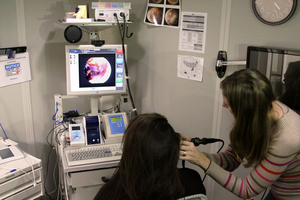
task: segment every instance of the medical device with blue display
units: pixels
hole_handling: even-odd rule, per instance
[[[84,146],[85,144],[85,137],[83,132],[82,125],[80,124],[71,124],[69,125],[70,141],[70,146]]]
[[[108,114],[102,115],[102,120],[105,136],[106,139],[121,137],[123,137],[123,135],[125,131],[125,129],[128,123],[127,116],[125,112],[121,112],[123,113],[118,113]]]

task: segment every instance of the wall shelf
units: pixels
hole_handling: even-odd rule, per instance
[[[119,24],[115,21],[107,22],[91,21],[93,22],[67,22],[63,20],[60,20],[61,23],[67,25],[75,25],[82,28],[83,26],[85,30],[94,32],[95,31],[99,31],[104,30],[113,26],[117,26]],[[126,24],[131,24],[134,22],[130,20],[128,20],[127,19]],[[119,22],[120,26],[121,24],[122,26],[123,22],[121,19]]]
[[[90,33],[90,40],[92,44],[96,46],[100,46],[104,44],[102,40],[101,41],[98,32],[99,32],[108,28],[110,28],[114,26],[121,26],[118,28],[126,28],[126,37],[129,38],[132,36],[132,32],[128,37],[128,24],[130,24],[134,22],[130,20],[126,20],[124,24],[123,20],[115,21],[104,21],[106,22],[98,21],[86,21],[89,19],[84,19],[82,20],[78,19],[78,21],[75,19],[70,21],[60,20],[59,20],[62,24],[66,25],[66,28],[64,34],[67,41],[71,43],[75,43],[81,40],[82,34],[82,29],[86,32]],[[94,37],[97,37],[98,34],[98,39]]]

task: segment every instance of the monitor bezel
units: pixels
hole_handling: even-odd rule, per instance
[[[247,68],[251,67],[249,66],[251,57],[251,52],[259,52],[274,53],[286,55],[299,56],[300,56],[300,50],[296,49],[288,49],[275,47],[255,46],[248,46],[247,49],[247,53],[246,68]]]
[[[123,49],[123,58],[127,60],[127,45],[124,45],[125,50],[125,54],[124,52],[123,45],[121,44],[108,44],[97,47],[99,46],[89,45],[67,45],[65,46],[66,64],[66,75],[67,95],[91,96],[100,96],[113,95],[122,94],[126,93],[127,89],[126,80],[125,67],[125,61],[124,59],[123,72],[123,89],[121,90],[98,90],[98,89],[87,91],[71,91],[71,84],[70,63],[70,50],[73,49],[91,49],[89,48],[96,49]]]

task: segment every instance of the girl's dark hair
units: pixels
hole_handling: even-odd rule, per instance
[[[177,168],[178,158],[179,158],[180,142],[181,138],[180,134],[176,133],[165,117],[156,113],[149,114],[143,114],[138,116],[131,121],[126,129],[123,139],[123,153],[118,168],[113,176],[100,190],[95,199],[107,200],[112,199],[116,200],[120,199],[125,200],[150,200],[154,199],[158,200],[167,199],[177,199],[184,196],[184,191]]]
[[[240,160],[246,158],[247,162],[244,167],[249,167],[254,165],[258,165],[264,158],[267,152],[269,144],[272,120],[270,119],[269,115],[272,108],[272,102],[276,100],[270,81],[261,73],[257,70],[251,69],[243,69],[232,74],[224,79],[220,84],[223,94],[227,99],[231,109],[235,118],[235,122],[230,134],[230,140],[232,148],[235,153]]]

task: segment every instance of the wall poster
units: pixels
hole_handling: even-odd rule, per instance
[[[179,27],[180,6],[180,1],[178,0],[148,0],[148,3],[145,14],[144,23],[148,24],[149,25],[159,26],[172,27]]]
[[[7,55],[1,55],[0,58],[0,87],[2,87],[27,81],[31,81],[31,75],[29,61],[29,54],[30,53],[27,52],[23,53],[17,53],[14,58],[10,58],[9,59]]]
[[[182,12],[181,21],[181,26],[179,42],[179,50],[200,53],[204,53],[205,51],[206,32],[207,32],[206,28],[207,24],[207,13],[187,12]]]

